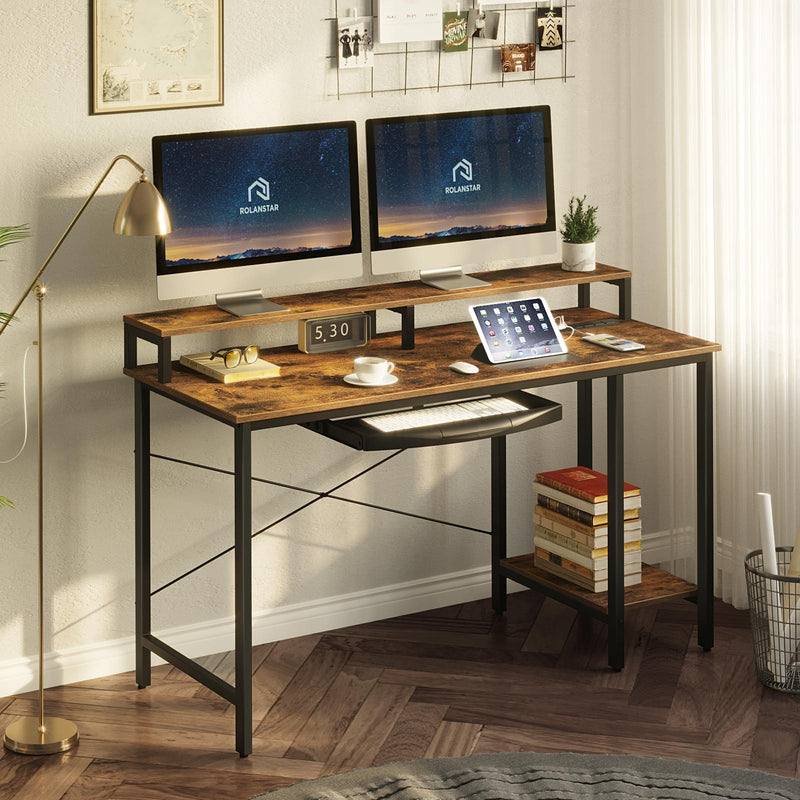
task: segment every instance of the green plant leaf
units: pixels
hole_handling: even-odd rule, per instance
[[[4,497],[0,497],[0,507],[2,507],[15,508],[14,503],[10,500],[9,499]]]
[[[28,224],[24,224],[13,226],[0,226],[0,249],[20,241],[30,236],[30,229]]]
[[[570,243],[584,243],[596,241],[601,230],[596,223],[597,206],[593,206],[586,203],[586,194],[581,198],[574,196],[569,200],[568,211],[563,215],[561,233],[563,241]]]

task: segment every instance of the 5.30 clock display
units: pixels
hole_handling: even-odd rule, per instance
[[[298,322],[298,346],[301,351],[308,353],[315,353],[326,352],[363,346],[369,341],[369,317],[363,313],[312,319]]]

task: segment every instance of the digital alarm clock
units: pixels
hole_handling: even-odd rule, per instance
[[[298,324],[298,347],[302,352],[311,353],[321,353],[365,346],[370,340],[370,328],[369,317],[365,312],[351,314],[301,320]]]

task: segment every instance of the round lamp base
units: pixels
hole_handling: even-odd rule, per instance
[[[68,750],[78,742],[79,734],[77,727],[74,723],[64,719],[51,717],[44,717],[44,731],[39,729],[39,717],[36,718],[25,718],[9,725],[5,732],[3,744],[7,749],[21,754],[38,755],[52,754]]]

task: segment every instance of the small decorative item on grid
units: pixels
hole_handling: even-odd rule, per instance
[[[500,15],[498,12],[486,11],[481,8],[476,8],[469,11],[468,27],[467,32],[468,36],[474,39],[493,40],[498,40],[500,25]]]
[[[455,11],[443,12],[443,25],[442,48],[445,53],[462,52],[468,50],[468,37],[467,33],[469,14],[467,10],[462,11],[460,7]]]
[[[339,44],[339,69],[346,69],[372,67],[374,63],[374,54],[373,21],[371,16],[355,16],[337,19],[337,40]]]
[[[534,71],[536,64],[536,47],[535,43],[518,43],[518,44],[501,45],[501,68],[504,73],[513,72],[521,72]]]
[[[561,7],[554,7],[551,1],[549,8],[541,8],[537,9],[537,20],[538,42],[540,50],[559,50],[563,49],[563,16]]]

